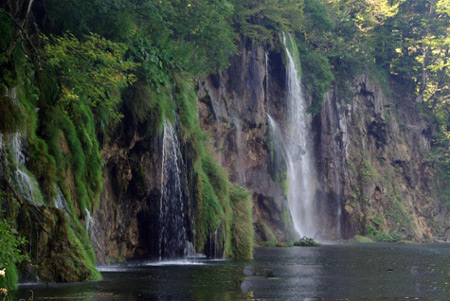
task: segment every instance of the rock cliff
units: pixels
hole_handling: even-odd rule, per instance
[[[359,234],[368,234],[367,229],[372,225],[380,235],[393,235],[397,238],[424,240],[448,232],[448,209],[436,198],[433,181],[433,168],[426,159],[430,146],[430,128],[415,107],[414,99],[398,85],[382,86],[367,73],[354,79],[345,94],[338,86],[327,93],[321,111],[312,119],[315,162],[319,175],[319,184],[315,196],[321,227],[320,237],[328,239],[347,239]],[[198,86],[198,110],[201,126],[210,136],[215,149],[214,157],[228,171],[231,181],[251,190],[253,202],[253,221],[257,242],[273,243],[294,239],[296,235],[292,228],[292,222],[287,202],[287,191],[286,178],[285,162],[276,158],[277,142],[268,129],[268,113],[282,124],[286,114],[286,71],[284,65],[284,52],[283,48],[268,50],[240,41],[240,55],[231,58],[229,68],[200,80]],[[161,136],[146,137],[138,124],[131,120],[125,120],[114,138],[104,142],[105,175],[100,205],[96,213],[99,239],[96,248],[101,262],[121,258],[156,257],[157,253],[159,203],[161,196]],[[192,205],[186,204],[186,214],[192,218]],[[192,225],[187,221],[186,225],[192,237]]]

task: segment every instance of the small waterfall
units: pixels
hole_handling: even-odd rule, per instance
[[[18,164],[25,165],[26,158],[22,150],[22,138],[20,132],[15,132],[17,133],[14,133],[11,139],[11,146],[13,153],[13,155],[16,161],[16,166],[20,165]]]
[[[298,67],[287,44],[286,35],[283,33],[283,42],[285,47],[287,58],[287,81],[288,115],[284,137],[288,175],[290,184],[289,189],[288,201],[295,229],[300,236],[315,237],[318,232],[316,205],[314,201],[314,196],[316,180],[316,173],[313,164],[313,159],[311,131],[308,120],[309,118],[306,111],[307,107],[299,76]],[[291,46],[295,43],[289,34]]]
[[[57,186],[57,195],[55,199],[55,207],[66,212],[68,212],[67,202],[59,186]]]
[[[93,244],[97,249],[100,252],[101,248],[98,238],[99,231],[97,227],[95,219],[92,217],[88,209],[84,208],[86,215],[86,230],[88,233]]]
[[[176,133],[171,123],[166,120],[164,124],[162,159],[161,182],[161,194],[160,203],[159,224],[160,228],[159,237],[159,260],[166,259],[181,258],[187,256],[188,249],[187,232],[185,226],[185,220],[184,197],[182,189],[182,185],[181,176],[186,174]]]
[[[43,198],[37,181],[28,171],[25,166],[26,161],[26,157],[23,152],[22,137],[20,133],[16,132],[10,139],[10,145],[16,169],[14,172],[15,177],[15,181],[19,194],[27,201],[35,205],[43,205]]]

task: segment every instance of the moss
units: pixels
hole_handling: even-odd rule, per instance
[[[198,118],[197,98],[191,77],[184,73],[174,75],[174,93],[181,136],[181,141],[185,144],[189,160],[193,162],[194,198],[194,247],[197,252],[202,252],[207,240],[215,234],[217,247],[224,250],[225,256],[236,258],[251,258],[253,247],[253,232],[251,214],[251,202],[249,192],[230,183],[226,172],[216,161],[212,156],[213,152],[210,139],[202,130]]]
[[[196,231],[195,234],[195,248],[197,252],[201,252],[206,242],[208,234],[215,232],[224,213],[223,209],[220,205],[219,200],[215,192],[214,188],[209,181],[209,180],[200,163],[194,166],[195,180],[195,193],[196,197],[194,222]]]
[[[257,227],[261,233],[263,241],[262,245],[272,246],[276,246],[276,245],[278,242],[275,235],[272,230],[267,224],[262,221],[260,221],[257,223]]]
[[[272,128],[268,126],[266,133],[266,146],[268,150],[270,157],[268,168],[269,174],[274,181],[279,184],[285,196],[287,197],[289,190],[289,181],[286,164],[284,156],[284,152],[282,148],[282,144],[280,141],[276,141],[277,138],[273,132]]]
[[[169,85],[162,87],[157,91],[144,82],[137,82],[125,92],[124,99],[122,106],[122,111],[127,119],[129,118],[142,130],[145,137],[149,137],[156,134],[157,135],[161,133],[163,129],[164,121],[166,119],[173,123],[175,119],[175,110],[176,106],[172,92],[172,87]]]
[[[294,246],[305,247],[313,247],[320,246],[320,244],[316,242],[313,238],[303,237],[297,241],[294,241],[293,244]]]
[[[3,116],[0,120],[0,132],[5,134],[6,133],[12,133],[21,130],[25,121],[25,116],[21,109],[18,105],[14,103],[12,99],[8,97],[0,97],[0,116]]]
[[[304,77],[302,79],[306,84],[308,92],[312,98],[312,103],[308,110],[314,117],[319,112],[323,102],[325,93],[333,86],[331,84],[334,79],[334,76],[331,70],[331,65],[327,58],[323,53],[314,50],[305,44],[298,44],[301,59],[303,72]]]
[[[368,182],[379,178],[379,175],[377,171],[373,165],[371,161],[367,160],[363,160],[362,165],[360,171],[360,176],[361,176],[363,181]]]
[[[366,236],[357,235],[353,238],[356,242],[361,243],[373,243],[373,240],[370,238]]]
[[[251,194],[252,193],[237,185],[232,185],[230,197],[233,213],[233,220],[231,229],[232,253],[232,257],[236,258],[253,259],[253,242],[254,238],[252,216],[252,205]]]
[[[289,210],[288,209],[284,208],[282,212],[282,218],[283,224],[285,229],[293,229],[293,224],[291,215]]]
[[[286,45],[288,49],[291,54],[294,61],[297,69],[298,69],[298,77],[301,78],[302,78],[302,67],[300,58],[300,54],[298,46],[296,40],[290,35],[286,35]]]

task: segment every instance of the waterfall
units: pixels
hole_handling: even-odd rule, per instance
[[[91,241],[96,248],[97,248],[97,251],[101,251],[101,246],[98,239],[98,235],[99,231],[97,227],[95,219],[92,217],[88,209],[84,208],[86,215],[86,230],[90,237]]]
[[[59,186],[55,186],[57,187],[57,195],[55,199],[55,207],[66,212],[68,212],[67,202]],[[90,218],[90,213],[89,216]]]
[[[306,111],[307,107],[299,76],[299,69],[287,44],[286,35],[283,33],[283,42],[285,47],[287,58],[287,87],[288,113],[284,141],[289,182],[289,187],[288,202],[294,225],[295,230],[300,236],[315,237],[318,231],[316,205],[314,201],[314,196],[316,180],[316,172],[314,168],[313,161],[312,140],[311,129],[308,121],[309,117]],[[289,42],[294,46],[294,42],[289,34]]]
[[[182,189],[181,175],[186,175],[176,132],[170,122],[166,120],[164,124],[161,179],[161,195],[160,202],[159,225],[160,229],[159,236],[159,259],[180,258],[186,256],[188,251],[187,232],[185,226],[185,219],[184,197]]]
[[[43,198],[37,181],[29,172],[25,167],[26,157],[23,151],[22,138],[21,133],[17,132],[11,136],[10,143],[9,143],[11,148],[13,157],[15,164],[16,169],[14,172],[16,187],[18,189],[18,193],[27,201],[35,205],[43,205]]]

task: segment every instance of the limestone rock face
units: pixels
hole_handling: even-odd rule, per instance
[[[315,196],[323,236],[331,239],[350,238],[357,234],[366,234],[367,226],[373,226],[381,233],[395,233],[404,238],[423,240],[449,232],[448,209],[440,203],[434,191],[433,176],[434,168],[426,160],[426,154],[430,149],[431,129],[419,114],[412,97],[396,84],[384,89],[367,74],[354,79],[348,92],[336,87],[327,93],[321,111],[312,120],[315,161],[319,184]],[[287,118],[286,74],[283,49],[267,51],[262,47],[240,41],[238,56],[231,57],[229,68],[199,80],[197,95],[201,126],[210,136],[215,149],[214,158],[228,171],[231,181],[253,191],[253,219],[257,242],[295,239],[287,201],[286,171],[285,162],[276,159],[274,153],[279,146],[269,132],[267,113],[282,126]],[[114,138],[106,139],[103,144],[103,156],[105,160],[104,182],[100,205],[96,213],[98,239],[95,245],[100,261],[116,260],[120,258],[158,257],[158,219],[161,194],[161,136],[148,137],[140,131],[140,126],[126,117]],[[191,218],[191,208],[187,205],[185,214]],[[186,225],[189,235],[195,230]],[[187,180],[190,188],[192,180],[188,175]]]
[[[242,55],[232,58],[230,67],[216,75],[208,77],[200,81],[198,93],[199,101],[199,114],[202,128],[210,134],[216,150],[215,158],[229,173],[232,181],[253,191],[253,215],[257,241],[269,240],[274,235],[279,239],[292,239],[293,235],[286,197],[280,184],[270,175],[269,168],[271,160],[268,132],[267,113],[272,113],[276,116],[282,116],[285,106],[285,72],[282,66],[281,54],[274,52],[267,58],[263,47],[245,45],[241,43],[240,47]],[[282,70],[279,75],[270,80],[268,70],[272,73]],[[267,60],[270,65],[266,67]]]
[[[105,163],[103,190],[99,207],[96,211],[95,216],[97,237],[94,246],[100,262],[114,261],[123,258],[129,258],[156,257],[158,253],[158,241],[157,224],[159,212],[160,195],[161,157],[160,137],[146,137],[140,133],[137,124],[131,122],[126,122],[114,139],[105,141],[102,153]]]
[[[397,233],[407,238],[422,240],[443,234],[448,225],[449,210],[435,197],[433,182],[433,168],[426,160],[427,153],[430,149],[431,128],[419,114],[413,96],[405,93],[401,86],[393,84],[384,91],[376,81],[365,74],[354,80],[350,95],[346,98],[338,97],[339,93],[337,88],[327,93],[321,112],[316,121],[319,138],[318,150],[323,171],[321,178],[323,193],[331,203],[341,206],[339,220],[341,236],[348,239],[356,234],[365,234],[367,226],[372,225],[379,231],[385,233]]]

